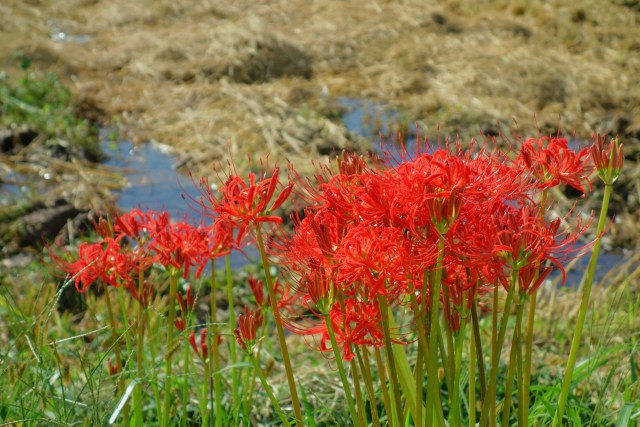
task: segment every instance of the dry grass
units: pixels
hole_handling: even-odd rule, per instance
[[[318,156],[313,146],[323,142],[336,149],[359,143],[342,128],[326,118],[332,96],[366,97],[386,101],[403,112],[408,122],[419,121],[429,134],[439,122],[448,130],[477,132],[496,128],[496,123],[511,125],[514,118],[526,132],[535,129],[535,112],[543,130],[556,129],[559,113],[564,127],[586,138],[595,130],[631,135],[640,130],[640,70],[638,9],[605,1],[570,2],[558,0],[545,3],[485,1],[404,2],[274,1],[249,2],[191,1],[178,2],[65,0],[50,7],[47,2],[10,0],[3,7],[2,32],[20,36],[3,46],[4,65],[18,50],[33,55],[40,67],[54,66],[72,77],[81,98],[108,118],[118,117],[120,125],[138,140],[156,139],[177,147],[189,167],[200,168],[229,155],[270,153],[273,161],[305,159]],[[54,42],[50,35],[61,31],[70,36],[89,36],[88,43]]]
[[[372,143],[348,132],[336,118],[340,113],[339,96],[383,101],[400,112],[397,129],[406,130],[418,122],[422,135],[434,136],[438,124],[445,133],[507,132],[516,123],[525,134],[556,132],[560,117],[563,130],[575,131],[579,138],[589,138],[594,131],[620,134],[629,158],[638,158],[640,130],[640,7],[629,2],[603,0],[530,2],[450,0],[443,2],[410,0],[403,2],[344,2],[336,0],[242,1],[187,0],[178,2],[148,0],[128,1],[61,0],[56,2],[7,0],[0,7],[0,64],[13,74],[22,54],[32,57],[37,68],[58,70],[73,86],[84,114],[106,121],[115,121],[126,136],[135,141],[154,140],[173,146],[183,168],[200,175],[210,173],[213,161],[224,164],[232,158],[241,172],[249,167],[248,157],[269,157],[273,165],[289,160],[303,173],[312,171],[311,161],[343,148],[366,149]],[[637,171],[629,163],[614,210],[620,223],[613,232],[615,244],[633,245],[628,238],[638,233],[640,202]]]

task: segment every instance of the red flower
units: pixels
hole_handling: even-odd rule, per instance
[[[253,311],[245,306],[243,314],[239,315],[237,322],[238,327],[234,330],[234,334],[238,343],[245,352],[251,353],[257,339],[257,331],[262,323],[262,315],[260,309]]]
[[[189,337],[189,342],[192,348],[202,361],[206,361],[208,354],[208,347],[206,338],[207,330],[206,328],[202,329],[198,342],[196,340],[195,332],[191,330]]]
[[[290,182],[280,192],[276,199],[272,202],[279,184],[279,168],[275,167],[270,177],[263,176],[259,181],[254,173],[250,173],[248,183],[236,175],[230,176],[220,190],[221,196],[216,195],[210,188],[208,180],[204,179],[200,181],[200,187],[201,199],[195,203],[204,209],[209,209],[212,217],[233,223],[238,229],[236,239],[238,243],[243,239],[249,226],[262,222],[282,223],[282,218],[271,213],[282,205],[292,192],[294,184]]]
[[[52,256],[57,265],[73,279],[77,290],[81,293],[85,291],[88,286],[99,279],[110,285],[117,287],[121,285],[128,287],[132,286],[132,282],[131,273],[135,267],[131,261],[126,255],[122,253],[119,243],[113,239],[108,238],[99,243],[92,243],[84,242],[80,245],[76,259],[72,262],[65,261],[58,257],[53,255]]]
[[[248,277],[248,283],[250,288],[254,296],[257,306],[261,308],[265,307],[265,302],[264,281],[260,280],[253,277]]]
[[[566,184],[584,193],[584,182],[591,188],[589,177],[593,169],[591,165],[586,161],[590,151],[585,148],[576,153],[569,149],[567,140],[563,138],[555,138],[543,137],[539,139],[531,138],[523,143],[519,159],[525,169],[531,172],[538,182],[541,189],[549,188],[562,184]]]
[[[182,222],[169,225],[162,230],[157,230],[153,236],[153,240],[149,244],[149,249],[155,252],[158,256],[158,261],[166,267],[171,267],[177,270],[184,269],[183,275],[186,279],[189,273],[190,267],[197,266],[196,277],[198,277],[208,260],[207,254],[209,253],[205,232],[202,230]]]
[[[624,159],[623,150],[623,146],[619,142],[618,138],[613,139],[607,144],[604,143],[605,137],[597,133],[596,140],[590,147],[590,152],[596,169],[598,174],[604,183],[611,186],[617,179],[622,171]]]

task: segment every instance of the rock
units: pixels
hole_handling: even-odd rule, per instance
[[[53,240],[59,233],[69,220],[73,219],[81,212],[67,201],[63,199],[59,199],[55,201],[53,206],[40,208],[27,214],[19,220],[20,226],[22,232],[19,239],[19,246],[24,247],[38,247],[47,241]]]

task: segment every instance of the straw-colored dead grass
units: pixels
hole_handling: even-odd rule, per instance
[[[619,2],[592,0],[579,3],[557,0],[540,4],[534,2],[470,1],[342,2],[336,0],[233,2],[199,0],[178,2],[66,0],[55,2],[8,0],[2,7],[1,32],[12,35],[1,51],[5,67],[19,51],[32,55],[40,67],[56,67],[71,76],[86,107],[102,112],[107,119],[118,117],[118,123],[137,140],[155,139],[175,146],[188,167],[204,170],[212,161],[249,154],[260,156],[270,153],[274,163],[290,157],[294,162],[353,144],[356,138],[325,117],[327,100],[337,95],[372,98],[390,103],[402,112],[408,122],[418,121],[431,134],[437,122],[450,131],[477,131],[495,129],[497,123],[510,126],[514,118],[525,131],[535,130],[534,113],[544,131],[556,128],[559,114],[564,128],[576,130],[582,138],[597,130],[637,137],[640,130],[640,44],[639,10]],[[51,35],[64,31],[67,42],[53,41]],[[87,43],[75,43],[73,36],[89,36]]]

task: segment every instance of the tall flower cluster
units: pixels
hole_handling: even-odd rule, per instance
[[[278,246],[278,255],[289,275],[291,288],[299,301],[297,313],[289,313],[286,325],[295,333],[318,336],[320,351],[329,349],[329,325],[334,329],[344,360],[352,359],[354,346],[383,346],[380,318],[384,307],[413,314],[406,325],[398,325],[394,337],[397,342],[407,341],[404,327],[424,318],[433,297],[442,302],[450,328],[455,329],[472,304],[479,304],[487,292],[499,287],[519,286],[520,294],[533,293],[555,267],[564,274],[563,261],[581,250],[576,243],[586,228],[578,223],[567,230],[568,218],[546,220],[548,207],[537,202],[538,193],[557,185],[567,184],[583,191],[593,170],[586,150],[576,153],[569,149],[565,138],[543,138],[526,140],[519,152],[503,152],[482,147],[463,150],[458,144],[430,152],[421,148],[412,156],[403,155],[400,162],[386,161],[384,165],[372,166],[362,157],[347,155],[338,159],[338,170],[331,174],[327,169],[317,174],[315,183],[307,182],[307,205],[303,218],[295,220],[295,232]],[[441,276],[442,287],[438,295],[429,295],[437,271]],[[517,271],[518,283],[512,283],[512,271]]]

